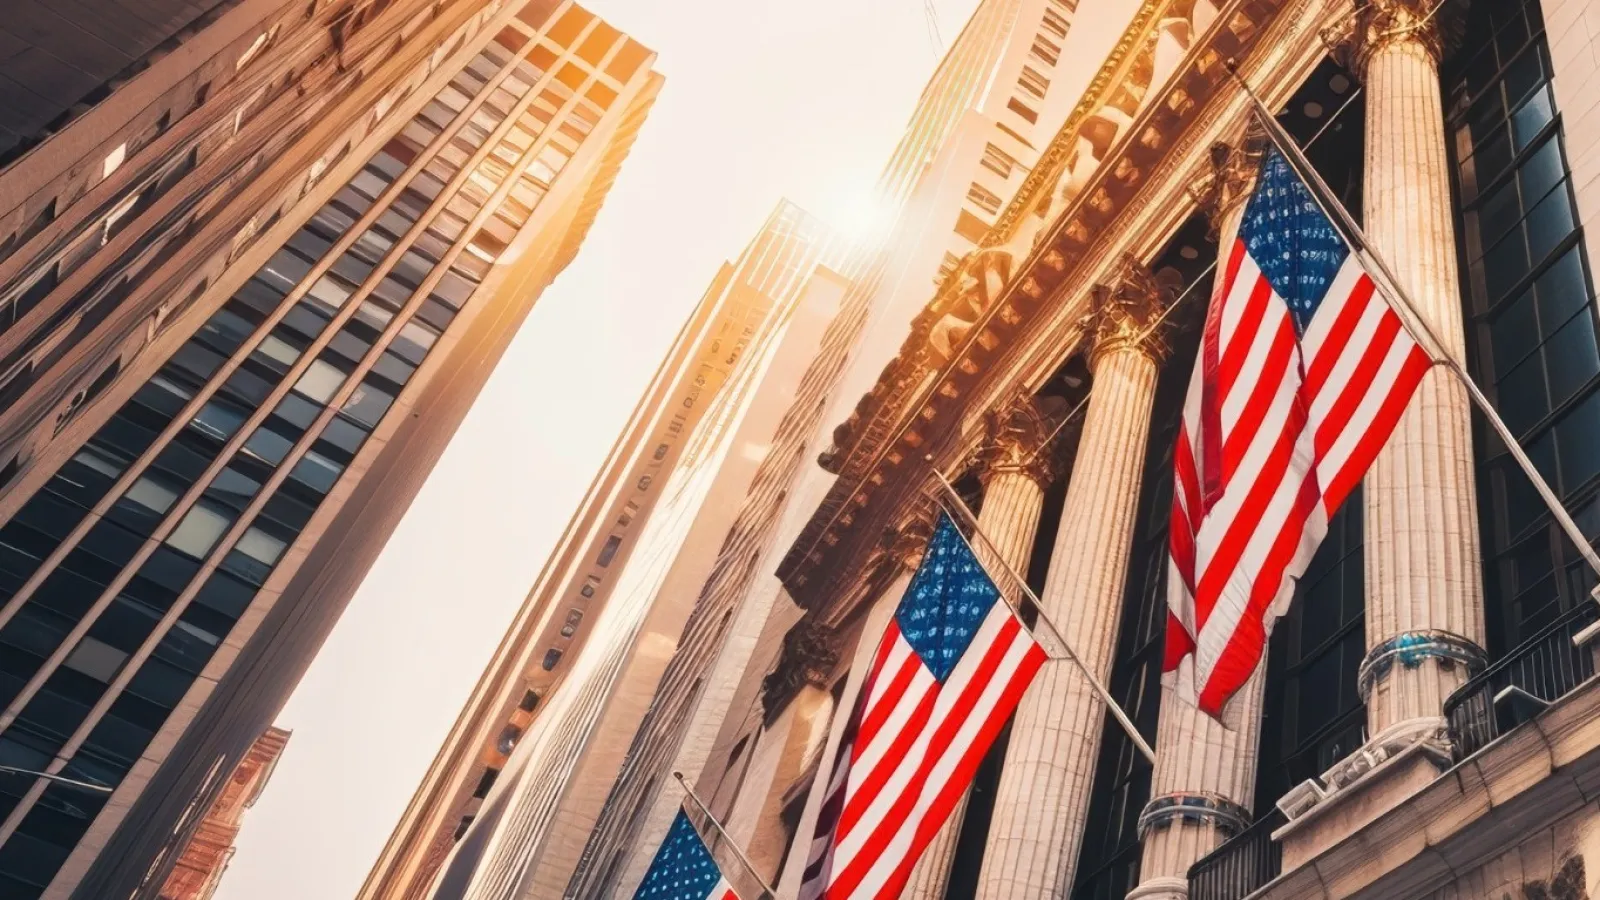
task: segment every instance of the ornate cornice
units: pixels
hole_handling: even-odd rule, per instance
[[[1131,89],[1139,94],[1148,88],[1149,72],[1145,71],[1144,84],[1125,84],[1131,70],[1147,69],[1157,35],[1155,25],[1174,2],[1170,0],[1146,0],[1018,190],[977,246],[939,285],[927,306],[917,315],[899,353],[885,367],[874,387],[861,398],[851,416],[834,430],[832,446],[817,458],[822,469],[840,475],[844,461],[863,433],[862,424],[884,408],[897,408],[908,386],[918,386],[933,362],[946,363],[1010,277],[1014,250],[1031,251],[1033,246],[1005,249],[1031,215],[1044,220],[1078,193],[1069,172],[1083,151],[1079,140],[1094,118]],[[1060,186],[1063,204],[1053,203]],[[979,284],[985,289],[981,295],[974,290]]]
[[[1104,100],[1091,115],[1076,114],[1055,140],[1081,155],[1073,157],[1072,190],[1061,189],[1064,206],[1043,224],[1036,240],[1009,244],[1007,250],[1016,254],[1009,281],[985,298],[985,308],[971,319],[953,359],[939,367],[928,350],[905,347],[860,405],[828,463],[839,477],[778,568],[778,574],[798,604],[811,610],[847,601],[844,589],[857,578],[889,516],[926,485],[929,453],[945,454],[960,438],[977,396],[993,396],[990,380],[999,378],[1013,356],[1048,330],[1059,345],[1063,314],[1080,317],[1088,287],[1085,270],[1100,267],[1105,244],[1122,238],[1121,220],[1142,213],[1143,193],[1158,175],[1166,185],[1173,164],[1193,171],[1192,153],[1202,123],[1209,144],[1217,117],[1238,118],[1237,96],[1223,61],[1236,58],[1250,68],[1252,54],[1283,4],[1318,0],[1235,0],[1224,5],[1171,69],[1152,76],[1148,69],[1159,12],[1177,7],[1159,3],[1143,8],[1125,37],[1126,55],[1120,67],[1106,66],[1131,79],[1091,89]],[[938,296],[919,319],[918,333],[931,334],[935,322],[954,311]],[[1279,36],[1300,26],[1287,18],[1272,29]],[[1045,156],[1067,152],[1053,144]]]
[[[1403,43],[1414,43],[1427,52],[1436,65],[1460,43],[1464,28],[1463,5],[1450,0],[1368,0],[1358,3],[1352,13],[1322,31],[1322,38],[1335,52],[1342,63],[1359,77],[1365,77],[1368,63],[1381,49]]]
[[[1181,279],[1169,269],[1153,275],[1146,265],[1131,255],[1124,255],[1112,280],[1095,286],[1091,307],[1085,321],[1085,331],[1094,337],[1088,360],[1091,371],[1096,369],[1100,361],[1113,353],[1130,350],[1138,351],[1158,364],[1164,360],[1170,351],[1162,316],[1176,295]]]
[[[997,474],[1010,473],[1023,474],[1044,488],[1052,481],[1056,471],[1056,459],[1053,446],[1058,423],[1055,417],[1045,413],[1038,398],[1020,389],[1004,403],[986,411],[984,418],[985,435],[977,453],[977,475],[985,485]]]

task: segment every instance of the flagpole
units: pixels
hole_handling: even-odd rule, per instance
[[[1156,761],[1155,752],[1144,739],[1125,712],[1099,680],[1082,661],[1046,614],[1042,601],[979,526],[977,517],[943,473],[934,467],[934,474],[958,508],[961,516],[969,522],[973,531],[988,547],[991,553],[1006,573],[1036,607],[1038,623],[1043,624],[1065,653],[1065,659],[1073,663],[1084,676],[1135,745],[1153,766]],[[1005,592],[1001,591],[1001,599],[1021,619],[1021,610],[1005,596]],[[958,527],[957,532],[970,549],[974,549]],[[945,507],[944,500],[937,500],[941,507]]]
[[[727,845],[733,850],[741,864],[761,889],[765,897],[775,897],[775,890],[768,885],[721,823],[688,783],[680,771],[673,771],[673,776],[682,787],[688,797],[712,825]]]
[[[1371,272],[1379,275],[1384,292],[1401,308],[1396,310],[1413,336],[1426,339],[1433,362],[1443,365],[1457,377],[1507,449],[1532,483],[1553,516],[1592,569],[1600,576],[1600,557],[1489,401],[1460,363],[1438,338],[1386,263],[1301,151],[1238,71],[1236,61],[1230,59],[1225,66],[1245,92],[1274,145],[1284,154],[1287,162],[1310,187],[1313,198],[1324,213],[1337,221]],[[1590,594],[1600,603],[1600,584]]]

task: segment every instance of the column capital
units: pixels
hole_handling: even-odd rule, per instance
[[[781,651],[772,671],[762,680],[761,693],[764,714],[770,722],[806,685],[827,689],[839,660],[837,637],[833,630],[808,615],[788,630],[783,639]]]
[[[1171,302],[1179,279],[1174,272],[1151,273],[1148,267],[1131,255],[1124,255],[1109,281],[1095,285],[1092,292],[1090,310],[1084,321],[1087,336],[1094,342],[1087,361],[1092,373],[1101,359],[1114,352],[1130,350],[1140,353],[1158,364],[1166,358],[1170,348],[1161,328],[1152,329]]]
[[[1365,0],[1351,13],[1322,31],[1322,38],[1334,51],[1339,61],[1359,77],[1364,77],[1368,64],[1374,55],[1385,48],[1405,44],[1412,44],[1424,50],[1437,66],[1447,52],[1459,43],[1462,28],[1460,10],[1451,0]]]
[[[1263,129],[1252,119],[1242,136],[1232,144],[1220,140],[1212,145],[1208,161],[1196,175],[1196,182],[1187,190],[1208,218],[1210,238],[1218,239],[1223,221],[1243,204],[1250,194],[1267,140]]]
[[[986,486],[994,475],[1004,473],[1019,473],[1031,479],[1042,488],[1048,486],[1056,472],[1054,441],[1057,420],[1042,409],[1039,399],[1024,390],[1019,390],[1002,403],[986,411],[984,417],[985,437],[978,451],[978,478]]]
[[[882,554],[893,568],[914,571],[920,564],[932,535],[932,521],[934,517],[934,507],[930,504],[922,504],[913,509],[896,525],[885,529],[880,545]]]

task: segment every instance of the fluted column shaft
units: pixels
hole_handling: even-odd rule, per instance
[[[1396,726],[1423,725],[1442,716],[1442,702],[1467,676],[1460,657],[1472,655],[1485,641],[1469,399],[1463,387],[1442,367],[1435,367],[1424,379],[1394,433],[1365,480],[1365,568],[1367,656],[1362,675],[1370,732],[1374,737]],[[1414,10],[1401,0],[1381,0],[1371,6],[1357,45],[1357,63],[1366,80],[1364,225],[1368,235],[1448,352],[1464,360],[1464,332],[1437,60],[1437,35],[1417,17],[1432,6]]]
[[[1107,678],[1118,630],[1158,364],[1145,347],[1124,344],[1099,353],[1093,363],[1094,383],[1042,599],[1044,611],[1090,670]],[[1056,662],[1043,668],[1017,709],[1003,769],[980,878],[978,896],[984,900],[1029,900],[1067,896],[1079,851],[1105,711],[1099,699],[1074,666]]]
[[[1142,850],[1139,884],[1128,894],[1129,900],[1185,900],[1188,895],[1187,868],[1246,826],[1253,799],[1261,721],[1265,663],[1230,702],[1231,731],[1184,698],[1193,695],[1192,685],[1180,691],[1175,671],[1163,677],[1150,802],[1143,809],[1139,826]],[[1225,258],[1232,250],[1259,159],[1259,144],[1249,138],[1245,144],[1229,150],[1226,159],[1215,161],[1204,203],[1218,232],[1219,253]]]
[[[797,895],[815,831],[818,816],[843,733],[860,694],[865,676],[871,666],[872,656],[895,608],[909,586],[912,572],[908,569],[893,579],[888,587],[873,604],[865,619],[853,653],[844,688],[829,726],[826,742],[783,869],[775,889],[777,897],[792,900]]]
[[[1014,602],[1019,589],[996,561],[997,556],[1020,574],[1026,572],[1042,508],[1044,489],[1042,480],[1036,473],[1017,466],[993,469],[985,485],[982,506],[978,516],[978,529],[988,538],[987,542],[974,535],[971,539],[978,556],[1002,592]],[[968,797],[965,793],[938,834],[922,854],[902,895],[905,900],[942,900],[946,891]]]

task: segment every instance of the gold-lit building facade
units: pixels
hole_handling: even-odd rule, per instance
[[[546,840],[592,818],[601,798],[573,788],[586,782],[608,782],[622,766],[628,725],[637,724],[701,582],[716,559],[717,542],[766,454],[775,421],[838,306],[847,281],[837,270],[847,245],[833,230],[792,202],[781,201],[742,253],[719,269],[657,372],[519,612],[362,889],[361,898],[455,896],[515,884],[565,864],[562,844]],[[525,867],[516,857],[523,849],[545,864]]]
[[[1600,115],[1594,112],[1594,3],[1521,0],[1326,2],[1322,0],[1131,0],[1077,12],[1060,64],[1089,66],[996,215],[896,325],[862,330],[825,402],[824,423],[782,498],[758,502],[779,524],[725,600],[710,582],[655,696],[654,709],[594,831],[564,838],[590,848],[565,897],[628,897],[683,791],[665,775],[679,768],[781,899],[794,897],[820,800],[815,773],[828,770],[871,643],[904,588],[945,474],[976,510],[992,569],[1020,572],[1066,640],[1126,709],[1157,757],[1145,761],[1070,664],[1047,666],[979,770],[971,792],[919,863],[905,897],[924,898],[1416,898],[1587,897],[1600,885],[1595,658],[1596,580],[1450,374],[1431,371],[1362,486],[1336,518],[1242,699],[1239,727],[1226,730],[1165,689],[1160,675],[1173,440],[1219,250],[1233,241],[1261,151],[1246,86],[1261,96],[1390,264],[1426,319],[1481,387],[1587,534],[1600,536],[1600,358],[1586,223],[1600,205]],[[1016,24],[1032,6],[990,0],[977,9]],[[983,102],[1012,91],[995,76]]]

